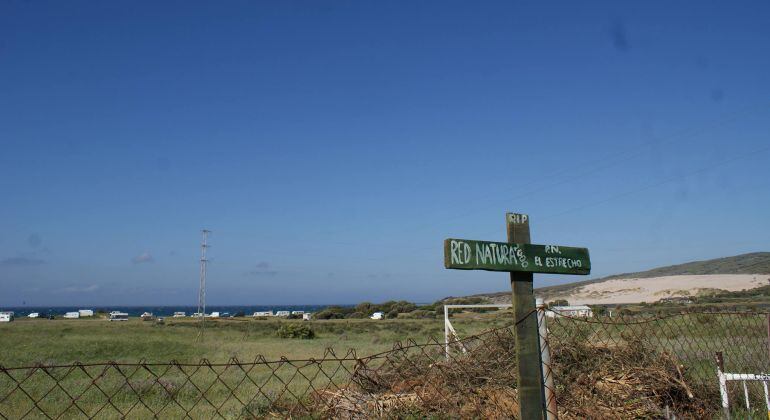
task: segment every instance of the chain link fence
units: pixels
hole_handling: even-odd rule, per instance
[[[604,317],[572,317],[546,311],[540,318],[541,352],[550,351],[550,362],[544,357],[544,372],[551,372],[552,383],[546,395],[556,399],[557,415],[562,418],[686,418],[712,418],[721,416],[720,386],[717,374],[716,353],[723,353],[725,370],[736,373],[770,373],[769,315],[764,313],[711,312]],[[738,418],[767,418],[768,412],[761,383],[754,383],[749,392],[755,411],[736,406],[731,412]],[[733,396],[744,396],[740,383],[732,383],[726,391]]]
[[[516,390],[516,353],[512,326],[445,343],[436,341],[398,343],[388,352],[362,357],[350,352],[339,355],[330,350],[319,359],[295,360],[267,360],[185,363],[109,363],[50,366],[0,367],[0,419],[36,418],[306,418],[427,418],[512,418],[519,411]],[[702,418],[717,415],[721,410],[714,352],[723,352],[726,371],[750,373],[768,372],[767,314],[752,313],[689,313],[661,317],[645,316],[603,318],[541,317],[541,350],[549,349],[547,369],[552,380],[546,395],[556,400],[555,413],[560,418],[658,418],[674,414],[681,418]],[[751,389],[750,398],[761,401],[760,389]]]

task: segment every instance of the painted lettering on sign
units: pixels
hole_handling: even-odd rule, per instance
[[[528,215],[524,214],[514,213],[507,213],[508,221],[509,223],[513,223],[518,224],[528,223]]]
[[[590,260],[587,248],[581,248],[550,245],[521,244],[455,239],[446,239],[445,244],[445,267],[455,269],[478,269],[494,271],[517,271],[539,273],[570,274],[590,274]]]

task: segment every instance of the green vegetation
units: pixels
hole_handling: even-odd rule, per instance
[[[276,330],[276,336],[280,338],[310,339],[315,338],[315,334],[313,330],[309,327],[307,325],[295,323],[289,323],[281,326]]]
[[[436,304],[422,306],[418,306],[413,303],[405,301],[388,301],[380,304],[376,304],[369,302],[363,302],[353,307],[332,306],[314,314],[314,319],[354,319],[367,318],[375,312],[383,312],[389,319],[397,318],[399,314],[410,313],[419,309],[425,310],[427,308],[431,311]]]
[[[259,354],[270,360],[278,360],[282,357],[301,359],[322,356],[328,347],[343,354],[349,349],[354,349],[358,355],[364,356],[389,350],[395,342],[414,339],[420,342],[443,339],[443,320],[422,309],[399,315],[396,319],[377,320],[352,318],[308,321],[295,320],[242,318],[207,320],[203,338],[199,339],[199,324],[196,320],[167,318],[164,325],[132,319],[126,322],[109,322],[103,319],[50,320],[44,319],[18,319],[13,322],[0,324],[0,365],[8,367],[41,364],[65,364],[75,362],[135,361],[164,362],[175,360],[182,362],[196,362],[204,358],[214,361],[225,361],[235,356],[239,360],[254,360]],[[503,325],[508,321],[506,312],[486,314],[464,313],[455,314],[457,331],[466,336],[494,326]],[[312,330],[313,339],[289,341],[277,335],[279,330],[302,336],[305,328]]]

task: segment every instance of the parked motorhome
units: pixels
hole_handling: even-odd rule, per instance
[[[208,316],[211,318],[220,318],[220,312],[216,311],[218,312],[213,312]]]
[[[277,311],[275,316],[282,317],[287,317],[291,314],[290,311]]]
[[[308,321],[312,319],[312,313],[303,313],[302,315],[302,319],[306,321]]]
[[[94,314],[93,310],[87,309],[81,309],[77,312],[79,313],[79,317],[92,317]]]
[[[144,312],[140,317],[143,321],[149,321],[153,319],[154,318],[153,313],[148,312]]]
[[[29,314],[28,313],[28,318],[37,318],[41,315],[37,312],[33,312]]]
[[[173,316],[171,317],[176,318],[181,318],[186,317],[186,313],[184,312],[174,312]]]
[[[384,315],[384,312],[374,312],[370,318],[371,319],[375,320],[379,320],[383,319]]]
[[[273,312],[271,311],[258,311],[260,312],[255,312],[253,313],[253,317],[269,317],[273,316]]]
[[[63,317],[66,319],[76,319],[80,317],[80,316],[79,312],[66,312]]]
[[[292,311],[291,314],[294,315],[303,315],[304,313],[304,311]]]
[[[192,318],[199,318],[203,316],[203,314],[196,312],[191,315]]]
[[[14,320],[14,312],[6,311],[8,312],[0,312],[0,322],[10,322]]]
[[[127,321],[128,319],[128,314],[123,312],[116,311],[112,311],[111,313],[110,311],[110,316],[109,321]]]

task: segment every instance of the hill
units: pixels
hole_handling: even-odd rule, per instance
[[[660,267],[644,271],[618,274],[595,279],[539,288],[535,290],[536,295],[546,300],[565,299],[573,303],[583,302],[600,303],[633,303],[639,301],[655,301],[663,297],[696,295],[719,290],[734,291],[767,285],[767,279],[756,275],[770,274],[770,252],[757,252],[721,258]],[[495,302],[507,303],[510,298],[510,291],[496,293],[473,295]],[[619,302],[626,298],[632,300]]]

